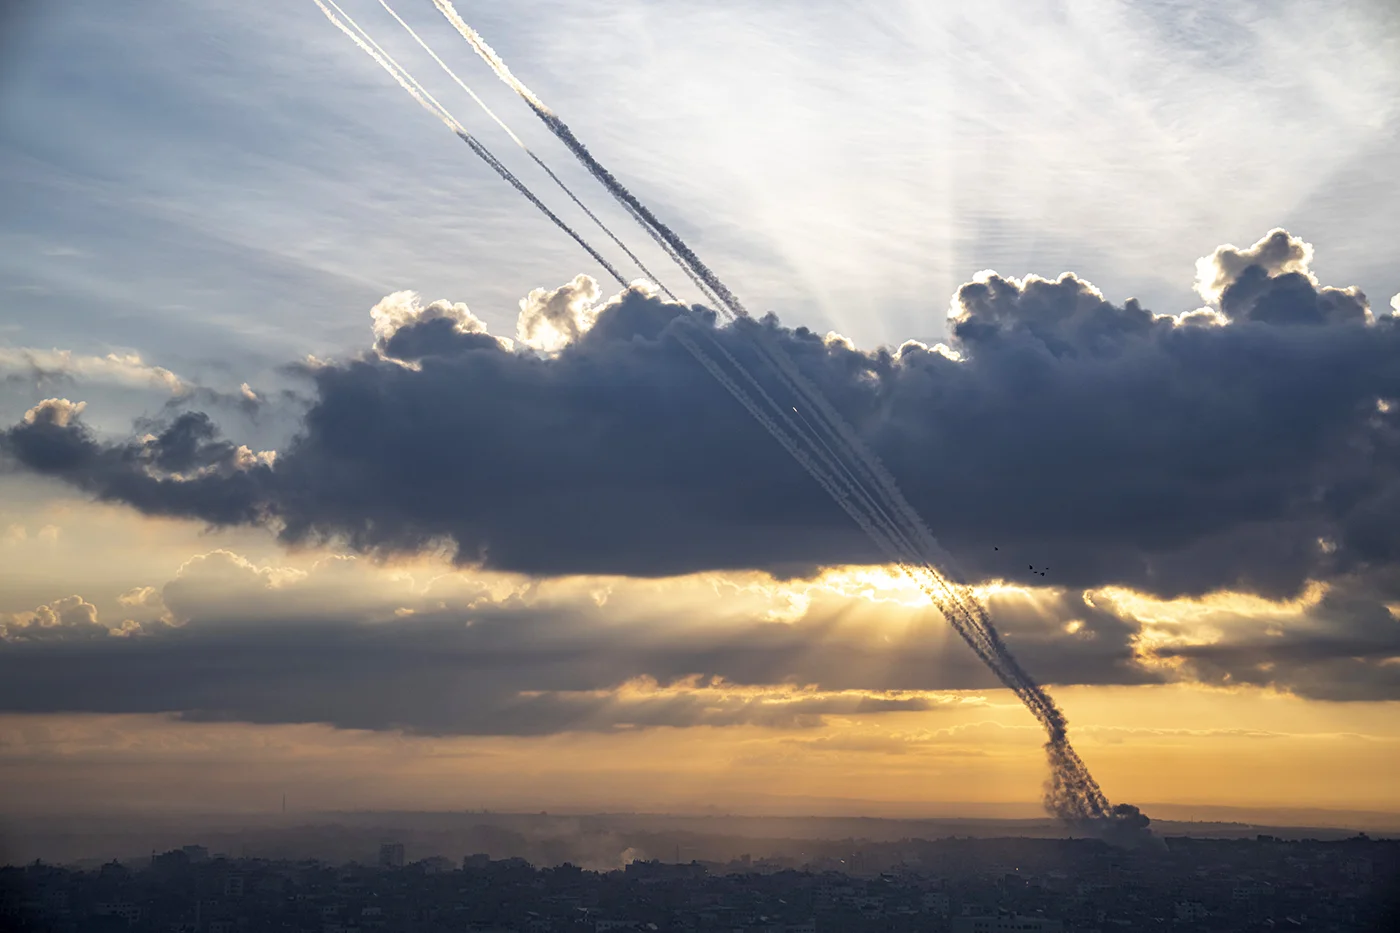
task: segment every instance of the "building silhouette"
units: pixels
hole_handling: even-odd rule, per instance
[[[378,865],[383,868],[402,868],[405,863],[405,852],[403,843],[385,843],[380,845]]]

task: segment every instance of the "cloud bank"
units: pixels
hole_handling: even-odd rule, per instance
[[[96,606],[76,596],[0,619],[0,710],[15,712],[177,713],[190,719],[265,722],[325,722],[343,728],[394,729],[437,734],[526,735],[627,728],[753,725],[787,729],[819,726],[829,717],[929,711],[981,701],[942,691],[996,685],[987,673],[944,650],[940,621],[923,613],[896,642],[827,589],[819,605],[786,622],[765,618],[773,596],[698,578],[665,584],[670,598],[645,581],[540,584],[450,575],[425,588],[376,580],[362,559],[330,557],[309,571],[259,566],[224,550],[193,558],[164,586],[135,588],[117,600],[128,618],[109,628],[99,621]],[[1101,650],[1081,650],[1070,637],[1031,637],[1036,660],[1068,678],[1143,682],[1157,678],[1131,664],[1122,629],[1109,626]],[[1039,622],[1034,611],[1022,603],[1011,611],[1012,630],[1025,631]]]
[[[1131,300],[1117,306],[1072,273],[1050,280],[981,274],[953,297],[949,350],[915,345],[867,351],[768,319],[737,326],[767,328],[890,466],[910,499],[974,577],[1030,580],[1029,565],[1051,566],[1055,582],[1077,587],[1121,585],[1167,597],[1233,589],[1278,597],[1296,593],[1308,580],[1333,579],[1387,565],[1400,551],[1395,399],[1400,396],[1400,330],[1392,315],[1373,316],[1361,292],[1318,285],[1308,267],[1312,248],[1280,230],[1247,249],[1223,247],[1199,264],[1199,287],[1215,306],[1174,316],[1155,315]],[[219,524],[265,523],[290,542],[338,540],[360,550],[389,553],[448,546],[462,563],[542,575],[582,573],[659,576],[715,569],[760,569],[783,575],[878,559],[857,529],[668,334],[681,315],[715,326],[709,316],[634,288],[604,302],[588,278],[523,301],[518,344],[493,337],[466,307],[396,294],[376,308],[373,352],[308,369],[317,393],[298,436],[275,460],[223,439],[207,415],[187,411],[159,433],[120,442],[96,438],[64,399],[43,402],[0,438],[13,463],[143,511]],[[714,328],[713,336],[764,375],[733,328]]]
[[[857,572],[843,571],[803,583],[697,576],[661,581],[586,578],[546,581],[455,572],[423,580],[352,557],[325,558],[307,570],[255,564],[226,550],[192,558],[163,585],[136,587],[118,596],[111,621],[100,618],[96,604],[76,595],[0,619],[0,713],[171,713],[190,720],[328,724],[340,728],[465,735],[536,735],[633,729],[749,726],[796,730],[893,713],[935,713],[985,703],[982,693],[1000,685],[952,639],[937,614]],[[1346,583],[1286,605],[1235,597],[1166,606],[1124,591],[994,590],[988,603],[1013,651],[1046,682],[1055,685],[1142,685],[1172,683],[1265,688],[1333,701],[1400,700],[1400,629],[1375,594]]]

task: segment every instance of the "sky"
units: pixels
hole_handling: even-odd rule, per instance
[[[327,22],[315,4],[26,2],[0,4],[0,637],[0,811],[27,815],[87,810],[272,811],[285,793],[308,808],[489,808],[928,814],[1037,812],[1046,771],[1039,727],[859,529],[673,338],[688,310],[645,284],[623,289]],[[1011,650],[1067,711],[1077,748],[1110,798],[1181,816],[1215,807],[1400,812],[1400,468],[1400,184],[1400,12],[1388,2],[813,3],[461,1],[457,9],[626,185],[715,269],[875,451],[989,607]],[[399,12],[686,304],[702,298],[432,7],[402,0]],[[342,4],[520,178],[629,277],[640,273],[372,0]],[[745,360],[741,333],[701,317],[716,342]]]

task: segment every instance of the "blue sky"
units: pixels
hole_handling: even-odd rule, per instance
[[[1381,184],[1394,160],[1400,92],[1396,19],[1385,5],[1122,3],[879,5],[619,2],[585,6],[537,1],[502,6],[464,3],[461,8],[513,66],[646,201],[688,238],[749,305],[822,330],[835,328],[864,344],[939,337],[950,293],[982,267],[1009,274],[1079,272],[1119,301],[1133,294],[1163,313],[1191,308],[1191,263],[1222,242],[1248,243],[1278,224],[1317,244],[1325,280],[1360,285],[1380,307],[1400,286],[1392,261],[1400,223],[1395,187]],[[73,3],[22,14],[0,92],[1,338],[7,345],[95,352],[124,348],[194,378],[235,385],[305,353],[332,354],[364,345],[368,307],[400,287],[466,302],[498,332],[509,332],[520,296],[597,269],[326,22],[312,3]],[[543,155],[624,231],[621,218],[424,1],[401,10]],[[417,49],[373,1],[347,5],[551,204],[547,183]]]

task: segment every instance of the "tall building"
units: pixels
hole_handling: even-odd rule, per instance
[[[379,866],[389,868],[400,868],[404,866],[405,862],[404,847],[402,843],[385,843],[380,846],[379,855]]]

